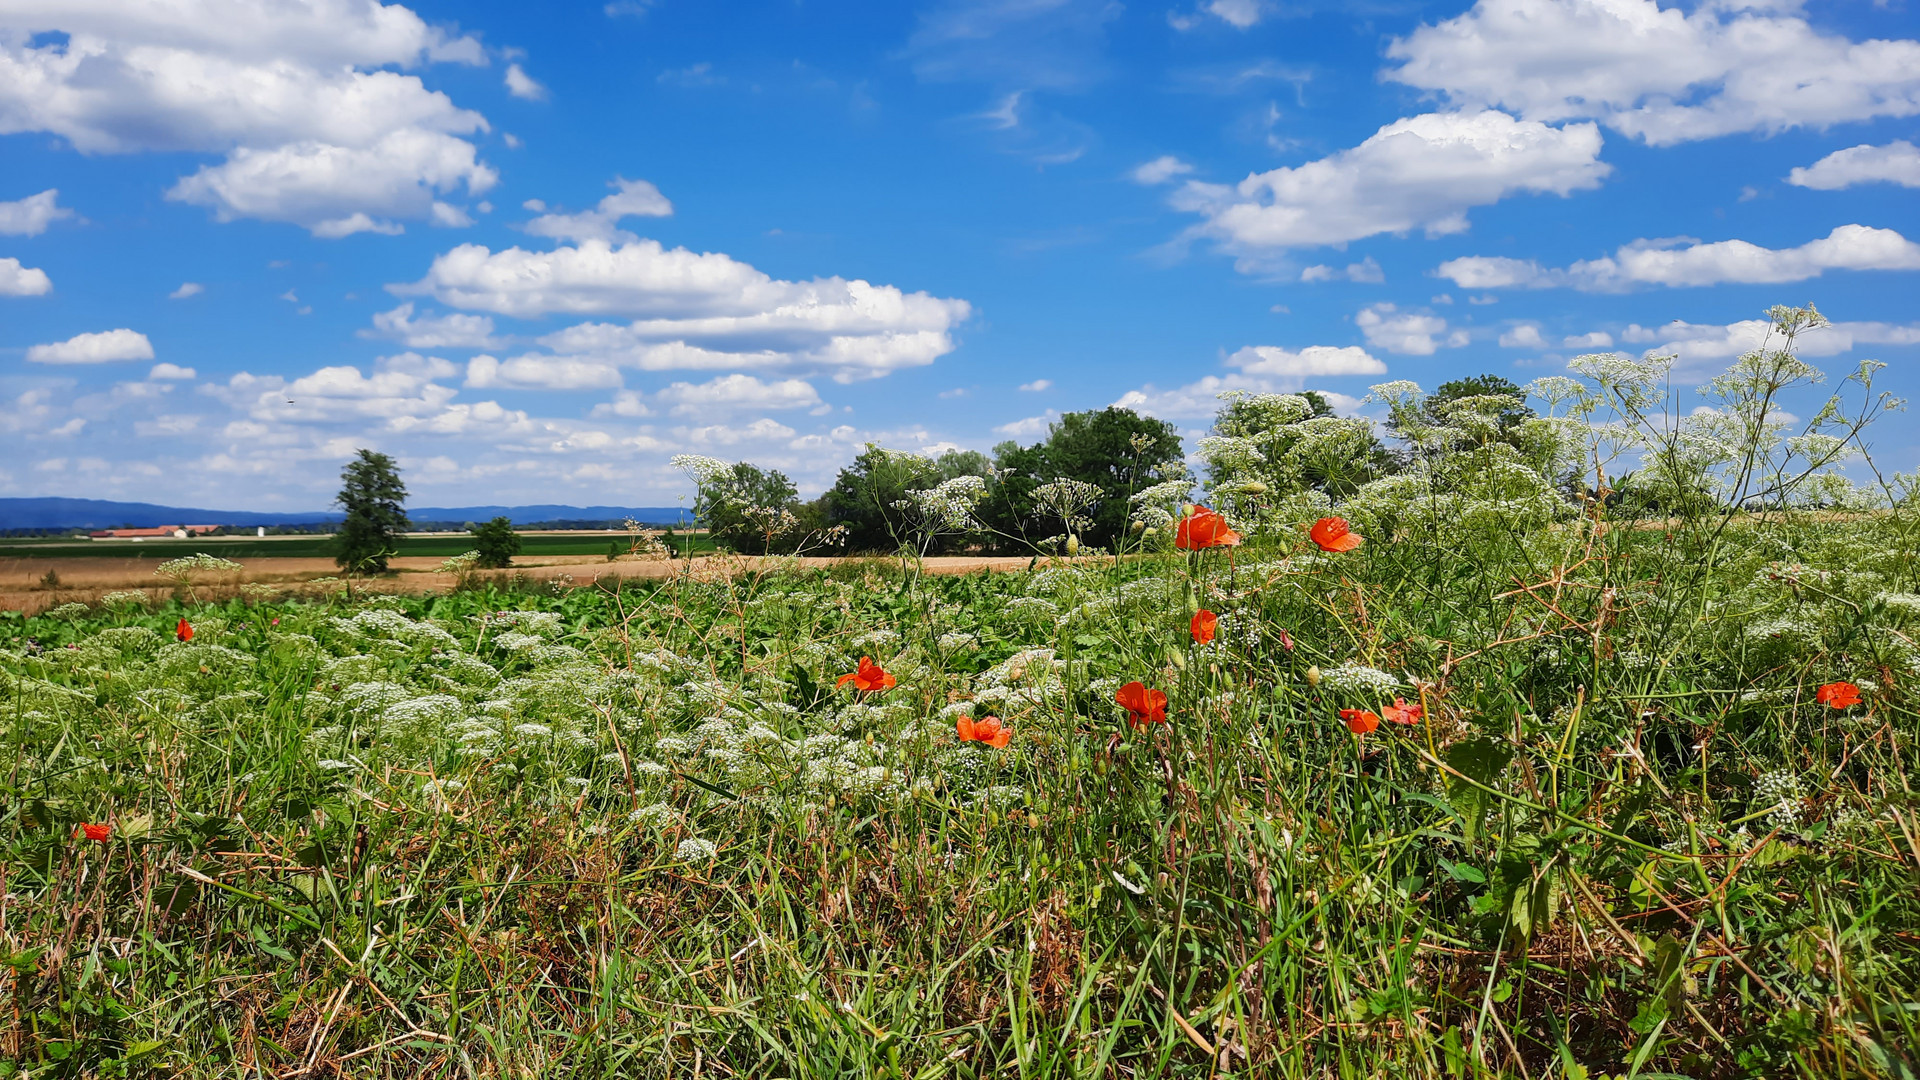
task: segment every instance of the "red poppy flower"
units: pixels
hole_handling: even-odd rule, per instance
[[[190,641],[194,634],[193,628],[187,620],[183,618],[178,621],[176,628],[176,637],[181,642],[185,642]]]
[[[887,673],[869,657],[861,656],[856,671],[842,676],[836,681],[836,688],[852,681],[858,691],[867,692],[883,691],[896,685],[895,677]]]
[[[1381,710],[1384,719],[1401,725],[1412,725],[1424,717],[1424,707],[1417,703],[1409,705],[1403,697],[1396,697],[1394,704]]]
[[[107,842],[110,836],[110,827],[105,824],[82,823],[80,830],[87,840],[103,843]]]
[[[1182,550],[1197,550],[1236,545],[1242,541],[1240,535],[1230,527],[1221,515],[1203,506],[1196,506],[1191,508],[1187,516],[1180,520],[1176,528],[1175,546]]]
[[[1362,544],[1364,538],[1352,532],[1349,524],[1345,519],[1338,517],[1321,518],[1310,528],[1309,538],[1324,551],[1333,552],[1349,552]]]
[[[985,743],[996,748],[1004,748],[1010,740],[1012,733],[1010,728],[1003,727],[998,717],[988,716],[977,721],[966,715],[960,715],[957,721],[957,734],[960,741],[977,741]]]
[[[1382,719],[1372,711],[1348,708],[1339,710],[1339,715],[1353,733],[1363,735],[1371,732],[1378,728]]]
[[[1193,616],[1190,623],[1190,632],[1193,640],[1200,645],[1208,644],[1215,638],[1218,620],[1216,614],[1203,608]]]
[[[1860,703],[1862,699],[1857,685],[1843,681],[1825,684],[1818,689],[1815,696],[1816,702],[1838,710],[1844,710]]]
[[[1129,723],[1136,728],[1145,728],[1155,724],[1167,723],[1166,709],[1168,704],[1168,697],[1163,691],[1147,688],[1142,682],[1132,681],[1121,687],[1115,696],[1115,700],[1127,710]]]
[[[1294,641],[1286,630],[1282,628],[1277,631],[1281,645],[1286,651],[1293,651],[1295,647]]]

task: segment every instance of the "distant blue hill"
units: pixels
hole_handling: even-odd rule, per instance
[[[95,529],[191,524],[214,524],[236,526],[304,525],[341,520],[339,512],[313,511],[267,512],[171,507],[156,504],[55,497],[37,498],[0,498],[0,529]],[[409,518],[418,522],[479,522],[505,515],[518,524],[570,521],[617,522],[630,517],[646,524],[669,524],[691,520],[691,512],[679,507],[581,507],[548,504],[527,506],[409,507]]]

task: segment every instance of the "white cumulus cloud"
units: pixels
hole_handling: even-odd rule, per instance
[[[1367,257],[1362,262],[1349,264],[1343,270],[1327,265],[1316,265],[1303,268],[1299,279],[1304,283],[1344,280],[1359,283],[1380,283],[1384,281],[1384,271],[1374,259]]]
[[[1391,42],[1387,56],[1403,62],[1386,77],[1442,94],[1461,107],[1499,106],[1548,124],[1590,118],[1656,146],[1741,132],[1772,132],[1920,113],[1920,42],[1909,39],[1856,41],[1817,29],[1799,14],[1800,4],[1727,2],[1663,8],[1654,0],[1478,0],[1469,11]]]
[[[1512,348],[1545,348],[1547,344],[1537,324],[1521,323],[1498,335],[1498,343],[1501,347]]]
[[[1448,323],[1444,318],[1428,313],[1399,311],[1393,303],[1379,303],[1361,310],[1354,319],[1369,344],[1393,353],[1409,355],[1431,355],[1439,347],[1441,336],[1445,334],[1444,343],[1449,346],[1465,345],[1464,331],[1448,332]]]
[[[1173,196],[1173,206],[1206,218],[1194,231],[1219,240],[1228,250],[1242,252],[1341,244],[1374,235],[1423,229],[1429,236],[1458,233],[1468,229],[1467,211],[1521,193],[1565,195],[1598,186],[1612,168],[1599,160],[1601,134],[1591,123],[1554,127],[1491,110],[1423,114],[1386,125],[1356,147],[1302,165],[1253,174],[1233,186],[1187,181]]]
[[[1142,164],[1131,170],[1129,175],[1135,182],[1150,186],[1161,184],[1173,178],[1193,171],[1193,166],[1171,155],[1164,155],[1151,161]]]
[[[1047,379],[1039,379],[1026,383],[1022,384],[1017,388],[1023,392],[1042,392],[1051,388],[1053,384],[1051,380]]]
[[[1770,249],[1740,240],[1702,242],[1688,238],[1634,241],[1609,256],[1577,262],[1564,269],[1547,268],[1534,261],[1472,255],[1442,263],[1434,272],[1467,289],[1568,287],[1591,292],[1618,292],[1644,285],[1682,287],[1734,283],[1778,284],[1815,278],[1829,270],[1920,270],[1920,246],[1894,231],[1855,224],[1837,227],[1827,236],[1792,248]]]
[[[1857,185],[1884,182],[1911,188],[1920,187],[1920,149],[1907,140],[1897,140],[1885,146],[1861,145],[1833,152],[1810,166],[1793,168],[1787,179],[1789,184],[1817,190],[1838,190]]]
[[[505,85],[513,96],[528,100],[544,100],[548,93],[546,87],[528,75],[518,62],[508,65],[504,78]]]
[[[1684,364],[1724,361],[1762,347],[1768,341],[1772,323],[1762,318],[1725,324],[1693,324],[1678,319],[1655,328],[1632,324],[1620,334],[1625,342],[1646,346],[1643,355],[1674,355]],[[1862,345],[1920,345],[1920,323],[1895,323],[1865,321],[1834,323],[1796,337],[1795,351],[1805,357],[1837,356]]]
[[[362,332],[363,336],[388,338],[396,340],[413,349],[494,348],[498,344],[492,337],[495,325],[490,317],[454,313],[438,316],[415,316],[415,303],[406,302],[391,310],[373,315],[374,329]]]
[[[538,390],[572,390],[613,388],[621,386],[622,380],[618,369],[608,364],[586,360],[530,354],[502,361],[490,355],[482,354],[468,361],[465,385],[471,388],[504,388]]]
[[[1150,384],[1125,393],[1112,404],[1164,419],[1210,419],[1220,408],[1219,395],[1233,390],[1258,393],[1285,393],[1301,391],[1309,379],[1386,374],[1388,366],[1359,346],[1308,346],[1296,351],[1273,346],[1247,346],[1225,358],[1226,365],[1239,370],[1223,375],[1209,375],[1179,387],[1161,388]],[[1348,395],[1319,390],[1337,408],[1348,412],[1360,403]]]
[[[101,332],[81,333],[63,342],[35,345],[27,349],[25,358],[28,362],[51,364],[85,364],[154,359],[154,351],[148,338],[142,333],[123,328]]]
[[[659,402],[670,407],[669,412],[676,416],[696,416],[735,411],[804,408],[816,408],[823,403],[813,385],[798,379],[763,381],[750,375],[736,373],[699,384],[675,382],[655,395]]]
[[[15,201],[0,201],[0,235],[15,235],[34,236],[44,232],[51,222],[72,216],[72,210],[57,206],[58,189],[48,189],[37,194]],[[4,124],[4,113],[0,113],[0,125]]]
[[[436,197],[463,185],[471,194],[487,189],[495,178],[466,137],[488,128],[485,119],[403,71],[435,61],[485,64],[485,52],[474,38],[449,36],[402,5],[353,0],[18,0],[0,8],[0,134],[43,132],[61,137],[82,153],[189,152],[226,155],[173,186],[169,197],[208,207],[223,221],[246,217],[297,224],[323,236],[399,231],[401,219],[428,219]]]
[[[539,342],[553,353],[644,370],[818,370],[844,382],[884,375],[899,368],[929,364],[955,347],[951,332],[972,313],[967,302],[836,277],[800,282],[779,280],[724,254],[665,248],[654,240],[639,240],[616,247],[602,240],[588,240],[541,253],[513,247],[495,253],[482,245],[464,244],[437,257],[420,282],[388,287],[399,295],[430,295],[448,306],[527,319],[550,314],[637,316],[629,323],[587,322],[545,335]]]
[[[649,181],[618,178],[610,185],[617,189],[615,193],[602,198],[594,210],[573,214],[547,213],[527,223],[523,228],[530,234],[564,240],[597,240],[607,242],[632,242],[638,238],[615,227],[620,220],[628,216],[659,217],[671,216],[673,210],[671,202]],[[529,200],[529,209],[544,210],[546,205],[539,200]]]
[[[162,362],[154,366],[150,371],[148,377],[149,381],[169,381],[190,380],[196,378],[197,372],[193,367],[183,367],[170,363]]]
[[[185,282],[169,294],[168,298],[176,300],[189,298],[201,294],[204,290],[204,286],[194,282]]]
[[[21,297],[44,295],[52,290],[51,279],[43,270],[24,266],[17,258],[0,258],[0,296]]]

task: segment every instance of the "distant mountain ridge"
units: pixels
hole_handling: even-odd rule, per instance
[[[0,498],[0,529],[97,529],[192,524],[247,526],[301,525],[341,520],[340,513],[323,511],[286,511],[268,512],[172,507],[157,504],[57,497]],[[518,524],[566,521],[620,521],[630,517],[647,524],[664,524],[691,520],[691,513],[683,507],[578,507],[555,504],[521,506],[409,507],[409,518],[418,522],[478,522],[505,515]]]

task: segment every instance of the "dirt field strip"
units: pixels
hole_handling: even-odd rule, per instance
[[[0,559],[0,609],[34,614],[70,602],[93,603],[112,591],[142,590],[153,600],[163,600],[172,592],[173,584],[155,576],[151,560],[105,556]],[[609,563],[603,556],[577,555],[521,559],[511,569],[476,573],[481,579],[509,580],[518,575],[536,581],[586,586],[599,579],[667,579],[687,572],[697,577],[753,572],[780,567],[824,568],[851,563],[897,566],[897,560],[875,557],[774,557],[702,556],[689,561],[620,559]],[[284,595],[312,595],[338,588],[339,570],[329,558],[262,558],[246,559],[243,571],[197,582],[194,590],[201,600],[224,600],[242,594],[243,585],[268,585]],[[353,580],[355,592],[414,594],[449,590],[457,583],[454,575],[440,572],[442,556],[393,558],[391,576]],[[922,561],[927,572],[946,575],[1026,569],[1034,560],[1021,556],[937,556]],[[41,584],[50,572],[58,578],[57,587]]]

